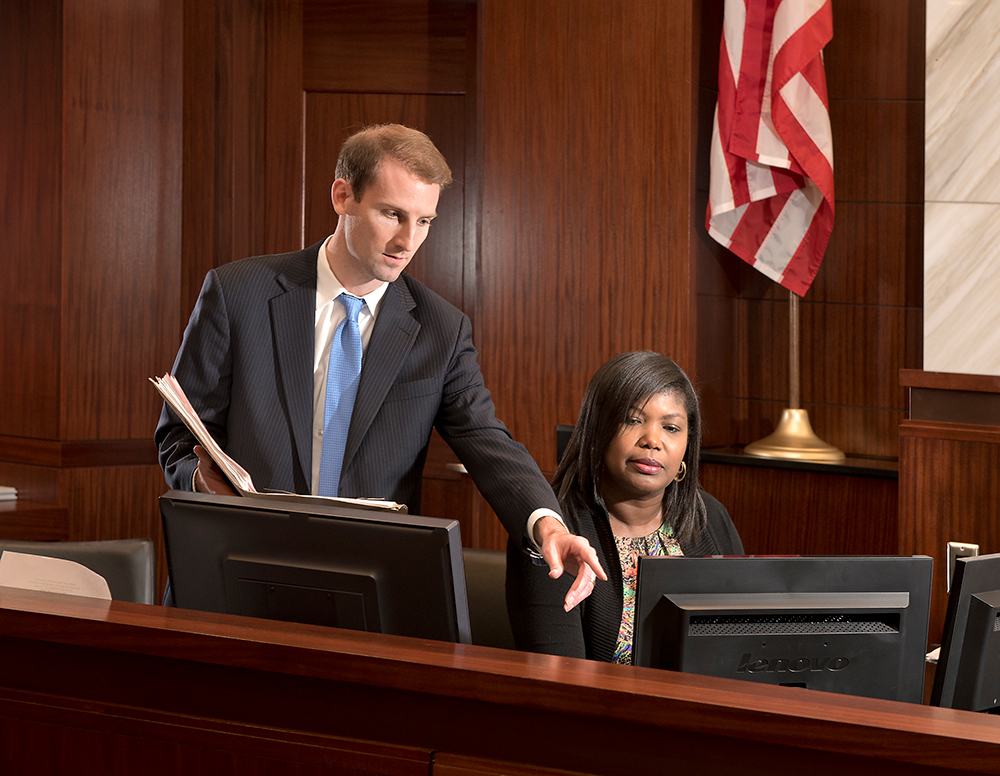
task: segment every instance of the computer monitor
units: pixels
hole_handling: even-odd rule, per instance
[[[931,694],[931,705],[959,709],[1000,713],[1000,624],[1000,553],[980,556],[957,558],[947,607],[941,646]]]
[[[925,556],[811,556],[779,557],[751,556],[743,557],[657,557],[639,558],[632,661],[637,665],[779,685],[919,703],[922,699],[933,559]]]
[[[456,521],[377,510],[363,510],[331,505],[172,491],[160,497],[166,555],[176,607],[463,643],[471,643],[467,598],[459,526]]]

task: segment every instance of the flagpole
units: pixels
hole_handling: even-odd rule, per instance
[[[823,441],[813,432],[806,410],[800,408],[800,367],[801,363],[800,346],[800,322],[799,297],[790,290],[789,295],[789,407],[784,410],[775,431],[770,435],[746,446],[743,451],[747,454],[762,457],[817,462],[836,463],[845,461],[845,454],[837,448]]]

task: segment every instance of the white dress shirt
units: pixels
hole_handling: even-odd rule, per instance
[[[346,316],[346,309],[336,298],[346,290],[331,270],[327,256],[328,237],[318,252],[315,322],[314,373],[314,405],[312,442],[311,494],[317,495],[323,443],[326,385],[329,359],[333,336],[340,323]],[[367,348],[381,303],[388,287],[388,283],[381,283],[375,290],[363,297],[364,302],[358,319],[362,343],[363,355]],[[532,528],[539,518],[549,515],[563,522],[559,515],[547,509],[537,509],[530,515],[526,528],[526,535],[537,551]]]
[[[318,494],[319,471],[322,453],[326,387],[329,359],[333,336],[338,326],[346,318],[346,310],[337,297],[346,290],[333,273],[327,259],[326,247],[330,237],[319,250],[317,264],[317,284],[315,318],[314,375],[314,407],[312,444],[311,494]],[[381,283],[375,290],[363,297],[364,303],[358,317],[363,353],[366,352],[380,304],[388,287],[388,283]]]

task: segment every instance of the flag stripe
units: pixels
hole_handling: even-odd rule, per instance
[[[832,36],[832,0],[726,0],[720,55],[718,103],[713,130],[710,164],[711,178],[706,226],[711,236],[766,275],[802,296],[815,276],[832,232],[834,211],[833,151],[822,50]]]

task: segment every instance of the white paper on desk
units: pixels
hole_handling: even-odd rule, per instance
[[[0,555],[0,586],[112,600],[106,580],[100,575],[88,568],[76,562],[58,558],[15,552],[7,550]]]

